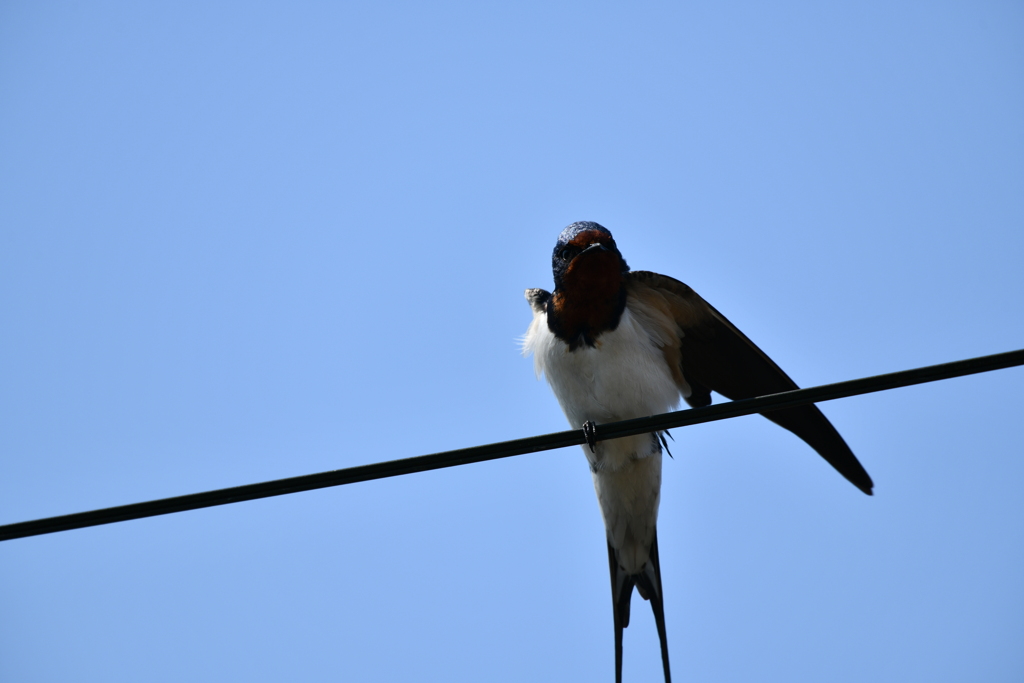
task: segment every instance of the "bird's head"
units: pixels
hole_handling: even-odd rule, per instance
[[[611,232],[596,222],[582,221],[567,226],[560,234],[552,254],[552,265],[556,291],[563,291],[567,288],[599,291],[613,287],[618,290],[622,275],[630,269],[618,250]]]
[[[570,350],[584,346],[594,346],[599,335],[616,328],[625,306],[626,296],[624,276],[630,269],[619,252],[611,234],[605,227],[593,222],[577,222],[565,228],[559,236],[552,257],[555,290],[547,305],[547,320],[549,328],[556,336],[569,344]]]

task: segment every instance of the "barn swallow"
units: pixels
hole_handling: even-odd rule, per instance
[[[523,340],[524,354],[533,353],[537,375],[544,374],[570,424],[592,436],[593,425],[668,412],[677,408],[681,395],[692,408],[710,405],[712,390],[734,401],[799,388],[775,363],[726,318],[681,281],[651,272],[630,271],[609,230],[594,222],[576,222],[563,229],[552,256],[555,291],[525,290],[534,318]],[[671,681],[656,527],[660,496],[663,436],[654,433],[597,442],[582,447],[589,463],[606,530],[613,603],[616,683],[622,683],[622,630],[628,626],[633,588],[652,606],[660,642],[665,682]],[[871,496],[874,483],[835,428],[815,405],[807,405],[762,413],[768,419],[798,435],[859,490]]]

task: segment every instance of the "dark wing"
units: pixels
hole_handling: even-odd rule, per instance
[[[650,272],[637,271],[627,274],[627,292],[639,303],[638,308],[650,313],[656,310],[671,317],[679,329],[678,348],[666,350],[666,358],[678,362],[683,377],[692,391],[686,400],[693,408],[711,404],[710,392],[715,391],[732,400],[750,398],[800,388],[774,362],[719,312],[683,283],[669,277]],[[842,475],[866,494],[872,495],[873,482],[836,429],[814,404],[762,413],[765,417],[799,436],[813,448]]]

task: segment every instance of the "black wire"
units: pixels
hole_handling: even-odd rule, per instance
[[[491,460],[587,443],[581,429],[566,431],[474,447],[199,493],[11,524],[0,526],[0,541],[45,534],[239,502]],[[1015,351],[770,395],[642,418],[598,425],[595,438],[602,440],[703,423],[783,408],[858,395],[1016,366],[1024,365],[1024,349]]]

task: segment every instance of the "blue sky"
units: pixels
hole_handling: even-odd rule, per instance
[[[592,219],[610,228],[631,267],[665,273],[690,284],[806,386],[1024,347],[1024,9],[1019,3],[459,4],[3,3],[0,19],[0,524],[557,431],[567,427],[550,391],[517,349],[531,316],[522,289],[551,286],[550,251],[562,226]],[[603,529],[583,454],[568,450],[0,544],[0,679],[7,681],[613,680],[612,620]],[[1018,681],[1024,673],[1024,437],[1021,432],[1021,368],[823,404],[876,482],[876,497],[861,495],[795,437],[756,416],[675,431],[674,460],[666,461],[659,532],[671,657],[679,681]],[[656,680],[661,676],[653,618],[638,600],[625,640],[625,681]]]

